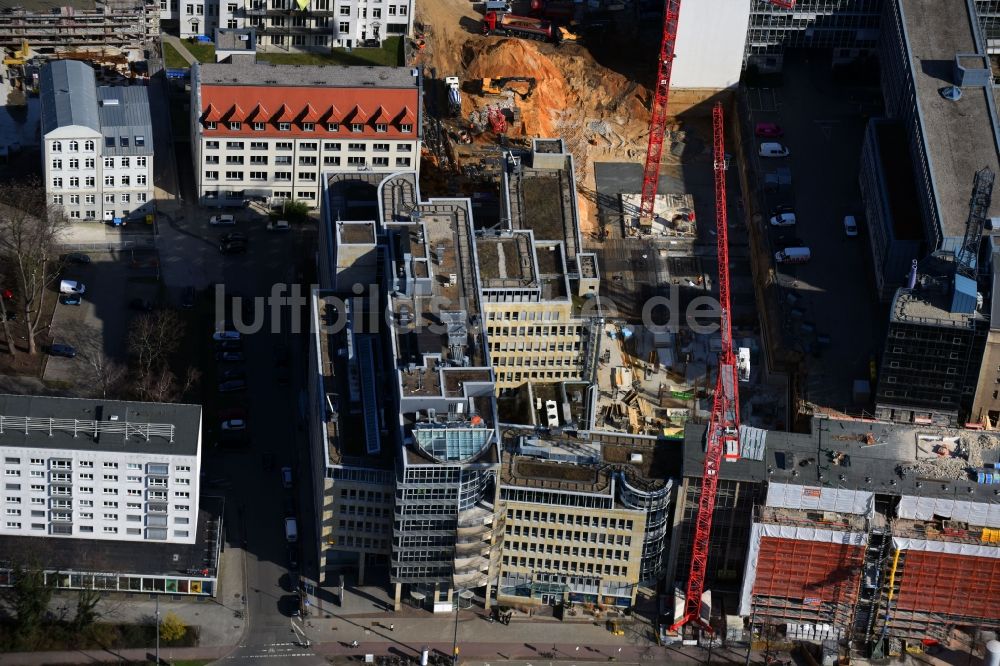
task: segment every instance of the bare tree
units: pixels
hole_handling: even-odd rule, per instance
[[[93,391],[103,398],[120,399],[128,372],[127,367],[112,358],[108,357],[102,350],[99,349],[83,355],[91,369],[94,381]]]
[[[38,353],[37,337],[49,326],[43,322],[45,293],[59,277],[58,244],[69,223],[60,209],[48,205],[43,184],[35,180],[23,183],[9,183],[0,187],[0,253],[9,265],[15,279],[21,300],[20,308],[26,330],[29,354]]]
[[[16,356],[17,351],[11,326],[10,317],[8,316],[7,299],[0,293],[0,324],[2,324],[2,330],[8,351],[12,356]],[[0,292],[8,287],[3,286],[10,284],[8,277],[8,273],[5,267],[0,270]]]
[[[155,312],[141,315],[133,320],[128,333],[128,350],[136,362],[135,368],[140,384],[145,383],[161,365],[166,363],[169,357],[178,347],[183,334],[183,322],[174,310],[160,310]]]

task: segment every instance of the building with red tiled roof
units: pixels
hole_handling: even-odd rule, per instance
[[[251,198],[277,205],[288,200],[301,200],[312,206],[318,205],[323,173],[342,171],[389,172],[418,169],[420,157],[422,80],[418,71],[410,68],[275,65],[266,63],[209,63],[193,67],[191,88],[192,154],[199,199],[202,205],[236,206]]]

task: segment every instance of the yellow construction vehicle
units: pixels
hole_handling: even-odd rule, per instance
[[[498,95],[508,89],[512,90],[523,100],[529,99],[537,84],[536,79],[531,77],[505,77],[503,78],[483,78],[481,82],[481,94],[486,95]],[[512,84],[526,84],[527,88],[523,91],[512,87]]]
[[[12,57],[5,57],[2,64],[9,66],[21,66],[30,58],[30,48],[27,40],[22,40],[22,45],[20,50],[15,51]]]

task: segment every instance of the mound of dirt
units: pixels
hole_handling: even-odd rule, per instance
[[[588,141],[594,137],[594,127],[598,127],[607,140],[622,142],[642,132],[648,122],[648,112],[640,98],[648,92],[619,73],[597,66],[582,47],[567,44],[560,47],[528,40],[497,38],[477,38],[467,40],[462,49],[463,69],[468,80],[517,76],[534,77],[538,86],[528,100],[515,100],[521,111],[521,124],[511,128],[513,132],[540,137],[562,137],[571,151],[580,159],[586,154]],[[466,96],[473,108],[464,108],[465,114],[489,103],[489,98]]]

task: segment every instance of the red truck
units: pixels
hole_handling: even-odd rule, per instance
[[[558,43],[560,35],[559,30],[551,22],[533,17],[527,17],[491,11],[485,14],[482,27],[483,33],[517,37]]]

